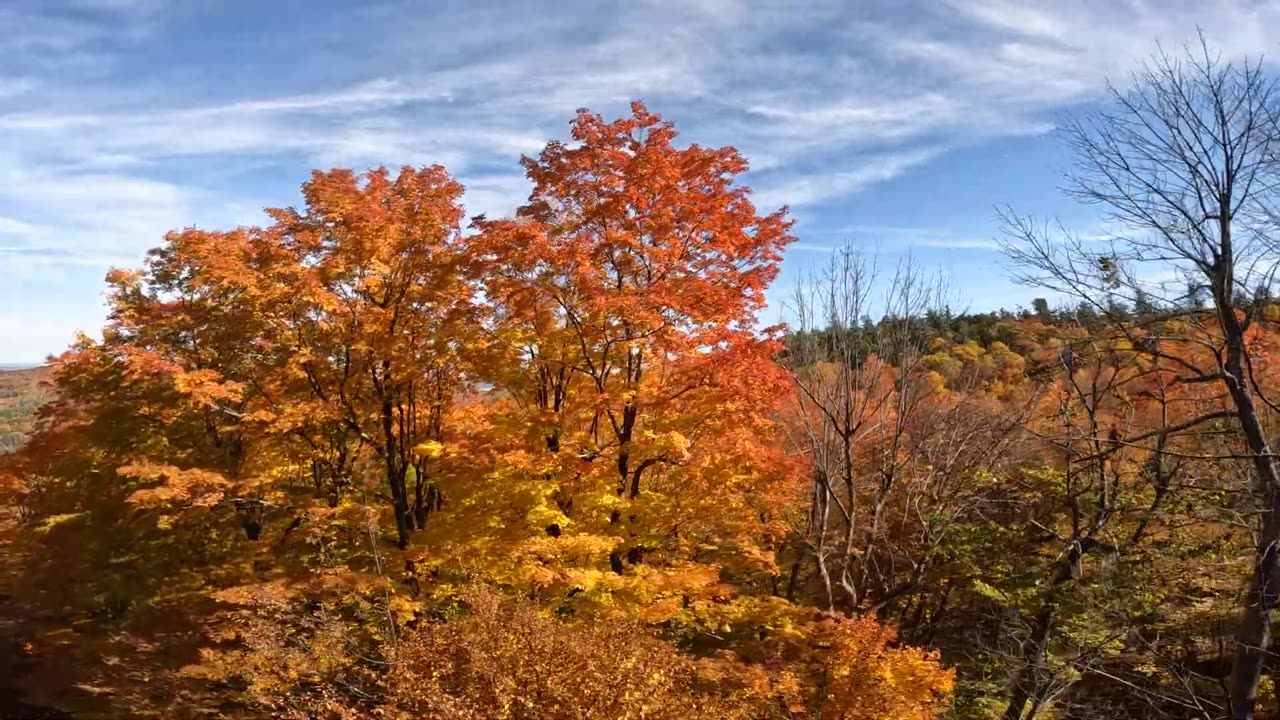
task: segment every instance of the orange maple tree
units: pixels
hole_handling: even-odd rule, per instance
[[[746,188],[733,184],[747,164],[733,149],[675,148],[675,129],[637,103],[630,117],[612,122],[582,111],[573,124],[574,148],[554,141],[539,157],[523,161],[535,189],[512,220],[480,220],[474,247],[483,260],[486,300],[494,306],[485,362],[476,375],[496,388],[487,419],[504,439],[487,473],[520,486],[523,503],[481,511],[505,513],[497,532],[524,534],[519,552],[507,561],[523,581],[581,602],[601,602],[620,592],[674,610],[722,586],[720,574],[727,562],[743,573],[771,573],[775,525],[768,518],[790,491],[787,460],[767,440],[784,376],[770,358],[779,349],[769,330],[754,327],[765,287],[776,275],[790,225],[784,211],[758,215]],[[473,536],[466,557],[504,563],[477,550]],[[469,497],[466,477],[462,477],[452,494]]]

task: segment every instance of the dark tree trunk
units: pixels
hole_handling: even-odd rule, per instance
[[[1057,604],[1049,600],[1039,611],[1030,636],[1023,645],[1023,663],[1012,685],[1009,704],[1003,716],[1003,720],[1021,720],[1024,708],[1028,700],[1033,699],[1035,689],[1040,681],[1040,673],[1047,648]]]
[[[391,495],[397,531],[397,546],[402,550],[407,548],[413,527],[413,518],[407,495],[405,483],[405,468],[400,465],[395,432],[393,405],[389,396],[384,395],[381,405],[381,416],[384,439],[383,453],[387,478]]]
[[[1032,625],[1031,632],[1022,645],[1022,662],[1010,690],[1010,702],[1003,716],[1003,720],[1022,720],[1024,708],[1028,700],[1039,701],[1037,689],[1043,685],[1046,656],[1063,586],[1076,579],[1078,564],[1097,541],[1087,538],[1073,542],[1071,550],[1058,566],[1046,595]],[[1032,711],[1039,705],[1035,702]]]
[[[801,565],[804,559],[803,549],[801,548],[792,564],[786,588],[785,597],[789,602],[794,601],[797,588],[797,584]]]
[[[1243,331],[1232,307],[1228,307],[1220,313],[1227,338],[1227,357],[1225,365],[1228,386],[1257,475],[1262,503],[1259,521],[1260,529],[1255,566],[1252,575],[1241,624],[1237,634],[1237,645],[1231,685],[1231,716],[1233,720],[1252,720],[1259,682],[1267,657],[1272,617],[1280,587],[1280,478],[1245,376],[1246,361]]]

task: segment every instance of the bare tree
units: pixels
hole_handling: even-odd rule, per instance
[[[795,563],[811,558],[826,607],[851,613],[882,612],[921,589],[929,563],[919,548],[940,543],[938,528],[921,527],[919,508],[941,498],[948,467],[975,457],[963,451],[980,428],[925,415],[956,411],[929,405],[930,388],[915,373],[935,335],[925,319],[928,313],[942,310],[946,283],[925,275],[908,259],[883,284],[883,295],[878,294],[876,262],[847,245],[834,253],[829,264],[800,283],[791,302],[793,334],[788,345],[788,361],[796,386],[795,411],[787,425],[793,445],[810,460],[813,484],[804,551]],[[911,467],[927,454],[932,475]],[[873,312],[882,318],[871,322]]]
[[[1141,300],[1157,321],[1176,313],[1184,323],[1176,338],[1163,338],[1157,330],[1141,349],[1186,371],[1177,381],[1220,383],[1254,469],[1259,506],[1256,562],[1238,632],[1230,695],[1230,718],[1251,719],[1267,649],[1271,616],[1280,592],[1280,471],[1263,427],[1266,408],[1277,409],[1254,381],[1246,332],[1252,320],[1247,299],[1257,287],[1269,288],[1276,258],[1270,240],[1276,184],[1277,89],[1258,61],[1228,62],[1211,53],[1203,39],[1177,58],[1160,51],[1126,90],[1111,89],[1111,107],[1064,128],[1077,159],[1068,192],[1078,200],[1102,206],[1125,234],[1103,243],[1077,237],[1059,238],[1026,220],[1007,215],[1009,235],[1006,250],[1019,266],[1019,280],[1076,296],[1112,316],[1109,299]],[[1170,350],[1166,340],[1190,347],[1199,363]],[[1200,290],[1207,290],[1211,307],[1196,309]]]

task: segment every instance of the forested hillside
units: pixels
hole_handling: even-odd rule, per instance
[[[1029,289],[1030,310],[952,313],[943,282],[909,263],[887,268],[848,246],[797,283],[776,328],[759,321],[795,227],[787,209],[755,206],[737,150],[680,144],[673,125],[638,104],[616,121],[580,110],[570,136],[522,162],[534,190],[511,218],[466,217],[460,184],[441,166],[313,172],[298,207],[270,209],[266,226],[172,231],[139,269],[112,271],[103,339],[80,338],[51,367],[56,390],[27,441],[0,464],[4,504],[0,613],[8,664],[23,675],[0,691],[86,717],[243,718],[657,718],[857,720],[1280,717],[1270,652],[1271,614],[1280,591],[1280,473],[1271,449],[1280,410],[1280,310],[1273,298],[1276,95],[1257,65],[1229,66],[1192,54],[1182,64],[1164,57],[1107,111],[1067,130],[1079,161],[1077,197],[1106,206],[1132,233],[1099,244],[1008,211],[1005,248]]]
[[[32,428],[38,409],[53,396],[52,390],[47,384],[51,377],[48,367],[27,369],[0,370],[0,453],[11,452],[19,447]]]

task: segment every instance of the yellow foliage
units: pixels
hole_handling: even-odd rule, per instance
[[[429,458],[436,458],[441,456],[444,452],[444,447],[442,443],[432,440],[427,440],[413,447],[413,452],[422,457]]]

